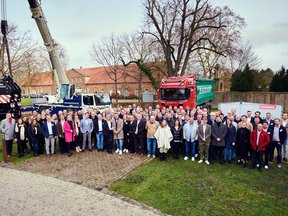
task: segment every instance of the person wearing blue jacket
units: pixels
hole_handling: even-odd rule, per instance
[[[234,127],[230,118],[227,118],[226,121],[227,130],[225,140],[224,158],[223,158],[225,163],[227,159],[227,153],[228,155],[228,163],[231,163],[231,159],[233,159],[234,155],[232,153],[235,151],[232,151],[235,146],[236,138],[236,130],[235,125]]]
[[[48,114],[46,116],[46,120],[48,121],[44,121],[42,125],[42,133],[45,139],[46,154],[49,156],[54,154],[55,139],[57,138],[57,130],[55,122],[51,121],[51,116],[52,115]],[[51,152],[50,150],[51,148]]]

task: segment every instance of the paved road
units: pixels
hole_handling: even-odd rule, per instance
[[[3,168],[0,167],[0,209],[1,215],[39,215],[43,216],[48,215],[54,216],[85,215],[85,216],[94,215],[100,216],[105,215],[145,216],[152,216],[157,215],[156,213],[138,206],[101,192],[78,185],[50,177],[25,172],[11,169]]]

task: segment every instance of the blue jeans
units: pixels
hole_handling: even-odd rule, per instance
[[[287,158],[288,157],[287,153],[288,143],[288,138],[287,136],[286,140],[283,145],[283,157]],[[288,137],[288,134],[287,135]]]
[[[185,156],[190,157],[195,157],[195,143],[196,145],[195,141],[191,142],[190,142],[186,140],[185,141]]]
[[[97,146],[98,150],[103,150],[104,143],[103,139],[104,141],[103,135],[103,131],[100,131],[96,133],[97,141]]]
[[[147,138],[147,146],[148,154],[151,155],[155,155],[156,150],[156,146],[157,142],[156,138]]]
[[[231,143],[226,142],[226,148],[224,150],[224,157],[223,158],[225,162],[227,159],[227,153],[228,155],[228,159],[230,162],[233,157],[233,150],[232,152],[233,149],[231,145]]]
[[[38,141],[33,141],[33,144],[34,156],[37,156],[38,155],[39,141],[37,140]]]
[[[119,149],[121,151],[122,151],[123,145],[123,139],[115,139],[116,145],[118,150]]]

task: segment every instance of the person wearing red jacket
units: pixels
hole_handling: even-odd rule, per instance
[[[252,131],[250,137],[250,141],[252,152],[253,150],[252,157],[252,168],[255,168],[257,163],[259,164],[259,171],[262,172],[263,166],[263,155],[265,151],[265,147],[270,143],[270,138],[267,132],[263,130],[263,125],[259,123],[257,126],[257,130]]]

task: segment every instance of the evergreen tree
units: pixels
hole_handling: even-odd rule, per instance
[[[287,71],[283,65],[280,70],[275,74],[270,85],[270,92],[288,92],[288,68]]]
[[[252,91],[256,89],[256,86],[254,81],[254,77],[257,72],[256,70],[250,69],[248,63],[243,71],[239,70],[236,70],[232,76],[231,83],[231,91],[235,91],[246,92]]]

